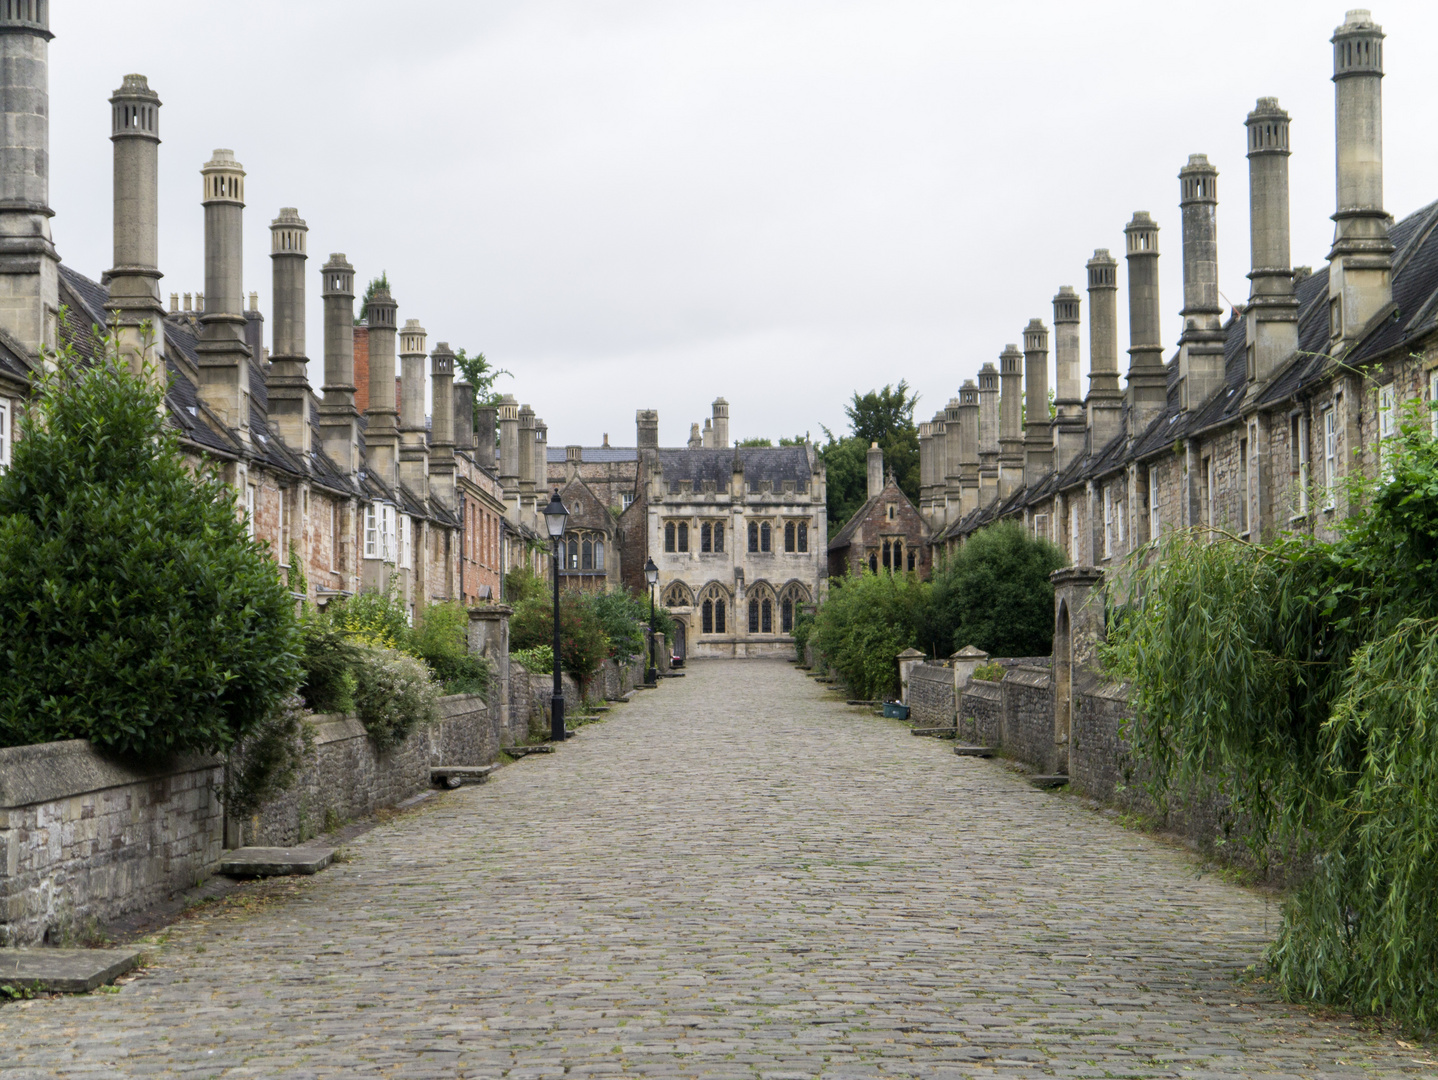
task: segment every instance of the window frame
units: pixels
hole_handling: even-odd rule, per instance
[[[1104,512],[1104,536],[1103,547],[1105,560],[1113,557],[1113,532],[1114,502],[1111,484],[1105,484],[1103,496]]]
[[[760,544],[760,553],[773,553],[773,526],[768,521],[760,522],[759,534]]]
[[[713,523],[713,553],[720,554],[725,553],[724,541],[725,525],[723,521],[717,521]]]
[[[1248,536],[1251,530],[1251,499],[1252,495],[1250,439],[1245,435],[1239,442],[1239,469],[1242,480],[1241,486],[1242,496],[1239,518],[1239,536]]]
[[[1150,532],[1149,541],[1157,540],[1161,535],[1161,518],[1159,498],[1159,483],[1157,470],[1151,466],[1148,470],[1149,528]]]
[[[11,402],[7,399],[0,399],[0,471],[4,471],[9,466],[11,459],[11,443],[13,426],[11,422]]]
[[[677,553],[677,531],[676,522],[670,521],[665,523],[664,528],[664,553]]]
[[[677,549],[678,553],[689,553],[690,548],[689,525],[688,521],[681,521],[677,523]]]
[[[412,569],[412,521],[408,514],[398,514],[396,519],[397,537],[397,564],[399,569]]]
[[[1292,415],[1290,422],[1290,477],[1296,488],[1295,508],[1290,521],[1307,516],[1309,509],[1309,489],[1311,467],[1309,457],[1309,427],[1307,411],[1302,411]]]
[[[785,522],[784,531],[784,549],[785,553],[797,553],[796,525],[794,521]]]
[[[245,507],[247,536],[252,541],[256,539],[255,518],[256,492],[256,484],[245,482]]]
[[[701,523],[700,528],[700,553],[712,553],[712,533],[713,527],[711,523],[706,521]]]
[[[1338,430],[1336,405],[1330,404],[1323,411],[1324,465],[1325,512],[1335,509],[1338,477]]]
[[[809,550],[808,539],[808,535],[809,529],[807,521],[799,521],[796,529],[797,537],[797,552],[801,554],[807,554]]]
[[[377,504],[367,503],[365,507],[363,551],[363,558],[368,559],[379,559],[379,517]]]
[[[1378,406],[1378,456],[1380,473],[1386,480],[1391,472],[1391,453],[1385,445],[1397,435],[1398,398],[1396,382],[1391,382],[1379,387],[1377,396]]]
[[[1428,370],[1428,386],[1430,410],[1430,419],[1431,431],[1434,436],[1438,438],[1438,406],[1438,384],[1438,368]]]
[[[759,553],[759,527],[757,521],[750,521],[748,524],[748,551],[751,553]]]

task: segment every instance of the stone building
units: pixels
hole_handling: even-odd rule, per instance
[[[1242,123],[1248,167],[1251,261],[1249,302],[1225,315],[1218,291],[1216,245],[1218,170],[1205,154],[1193,154],[1178,172],[1183,269],[1182,332],[1165,359],[1157,268],[1160,226],[1147,212],[1136,212],[1122,232],[1130,311],[1127,385],[1120,386],[1117,316],[1118,260],[1100,248],[1087,263],[1090,365],[1087,393],[1080,387],[1080,296],[1066,286],[1053,299],[1056,416],[1048,420],[1031,409],[1027,429],[1020,426],[1020,402],[1047,396],[1049,329],[1037,318],[1024,329],[1024,350],[1009,345],[1001,355],[997,394],[980,380],[978,410],[961,403],[921,428],[922,511],[945,549],[995,519],[1012,518],[1062,546],[1074,565],[1110,566],[1164,532],[1198,526],[1254,540],[1285,531],[1332,538],[1346,512],[1343,480],[1352,475],[1375,476],[1405,401],[1438,402],[1438,202],[1396,220],[1383,207],[1381,97],[1383,32],[1367,11],[1350,11],[1331,39],[1337,115],[1335,233],[1326,265],[1316,271],[1291,265],[1288,176],[1290,117],[1273,97],[1261,97]]]
[[[902,491],[890,472],[886,478],[882,449],[871,443],[867,461],[867,500],[828,545],[828,572],[830,577],[861,574],[865,570],[872,572],[908,572],[928,577],[932,566],[931,533],[923,516]]]
[[[217,150],[200,171],[205,222],[205,291],[161,305],[158,260],[158,161],[162,102],[143,76],[129,74],[110,99],[114,169],[114,266],[96,281],[63,264],[52,239],[48,201],[48,3],[39,0],[0,9],[0,107],[8,135],[0,149],[0,468],[10,462],[15,417],[56,348],[71,347],[82,357],[96,357],[109,334],[122,359],[166,382],[166,415],[187,454],[218,464],[255,538],[268,546],[298,595],[318,604],[366,588],[395,588],[414,617],[434,600],[472,600],[497,593],[504,564],[500,485],[473,450],[471,393],[454,387],[453,354],[442,344],[427,354],[425,333],[414,320],[399,330],[396,301],[385,291],[375,297],[362,336],[368,399],[363,412],[356,401],[354,268],[338,253],[319,270],[324,313],[323,388],[309,385],[305,317],[308,272],[307,225],[294,208],[282,209],[272,223],[273,337],[267,351],[255,293],[244,307],[242,252],[246,172],[231,150]],[[425,378],[433,385],[433,415],[425,417]],[[395,371],[398,335],[404,371]]]

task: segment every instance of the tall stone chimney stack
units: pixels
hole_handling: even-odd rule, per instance
[[[386,484],[394,485],[398,478],[399,446],[398,414],[393,394],[396,372],[397,304],[387,288],[378,288],[368,302],[368,401],[365,436],[367,468]]]
[[[713,439],[716,448],[723,448],[729,446],[729,404],[723,397],[719,397],[712,403]]]
[[[1053,468],[1053,448],[1050,424],[1048,394],[1048,329],[1040,319],[1033,318],[1023,332],[1025,356],[1025,484],[1036,485]]]
[[[536,417],[534,463],[537,489],[540,495],[549,488],[548,479],[548,439],[547,424],[544,419]]]
[[[1057,412],[1051,427],[1054,469],[1061,471],[1084,452],[1085,434],[1080,369],[1080,298],[1071,286],[1062,286],[1053,298],[1055,359],[1055,404]]]
[[[1392,301],[1392,246],[1383,202],[1381,81],[1383,77],[1382,44],[1385,35],[1366,9],[1349,10],[1344,23],[1334,33],[1334,76],[1336,88],[1337,196],[1335,241],[1329,255],[1330,353],[1338,343],[1355,340],[1370,320]]]
[[[1090,306],[1090,370],[1089,391],[1085,401],[1088,431],[1088,452],[1097,453],[1120,432],[1122,417],[1122,393],[1119,382],[1117,316],[1117,263],[1107,249],[1097,249],[1086,265]]]
[[[454,404],[453,417],[455,446],[459,451],[472,451],[474,447],[475,401],[475,388],[467,382],[456,382],[454,386]]]
[[[217,149],[202,170],[205,219],[205,305],[200,320],[200,339],[197,345],[201,395],[224,423],[240,432],[243,440],[249,440],[249,360],[251,353],[246,341],[242,271],[244,188],[245,171],[229,149]]]
[[[1254,384],[1264,382],[1298,350],[1298,306],[1291,264],[1288,160],[1290,155],[1289,114],[1280,108],[1276,98],[1260,98],[1246,121],[1250,180],[1251,294],[1245,317],[1248,380]]]
[[[530,405],[522,404],[519,411],[519,461],[518,465],[521,502],[533,506],[536,496],[536,479],[534,465],[534,446],[536,437],[535,422],[535,413]]]
[[[497,436],[497,407],[492,405],[476,407],[475,414],[475,432],[474,437],[475,459],[477,465],[492,472],[495,468],[495,455]]]
[[[499,478],[507,501],[513,499],[517,505],[519,486],[519,406],[513,394],[506,394],[501,399],[498,409],[498,417],[500,429],[500,449]]]
[[[962,383],[959,394],[959,470],[961,486],[959,514],[966,514],[979,507],[980,485],[979,429],[980,409],[977,384],[971,378]]]
[[[166,375],[161,365],[164,311],[159,292],[158,245],[158,118],[161,102],[143,75],[129,74],[110,99],[112,108],[114,265],[110,273],[110,295],[105,307],[111,314],[121,353],[136,373],[146,366],[152,377],[163,383]],[[151,325],[147,334],[143,328],[147,321]]]
[[[948,472],[947,415],[945,410],[939,410],[934,415],[929,425],[931,462],[930,477],[931,486],[930,497],[930,509],[933,516],[933,521],[941,525],[947,522],[947,504],[946,477]]]
[[[933,453],[932,423],[921,420],[917,425],[920,469],[920,493],[918,507],[921,516],[927,521],[931,520],[933,503],[932,482]]]
[[[50,0],[39,0],[31,4],[0,4],[0,111],[3,115],[4,136],[0,140],[0,324],[38,361],[43,350],[56,345],[55,324],[59,307],[59,257],[52,242],[49,219],[54,215],[48,204],[49,155],[48,44],[53,36],[49,29]]]
[[[1180,399],[1183,409],[1196,409],[1223,383],[1225,338],[1217,274],[1216,185],[1218,173],[1204,154],[1192,154],[1179,174],[1183,253],[1184,304],[1181,314],[1185,325],[1179,340]]]
[[[999,490],[1000,498],[1006,498],[1022,485],[1024,465],[1024,443],[1022,410],[1023,354],[1015,344],[1007,344],[1000,357]]]
[[[1130,359],[1127,390],[1130,421],[1129,436],[1136,439],[1164,408],[1166,401],[1166,375],[1162,356],[1161,319],[1158,267],[1158,226],[1147,212],[1139,210],[1125,228],[1129,283]]]
[[[430,493],[446,507],[452,510],[458,507],[456,476],[454,417],[454,379],[455,355],[446,342],[440,342],[430,356],[431,365],[430,370],[432,402],[428,465]]]
[[[961,449],[962,424],[960,417],[960,401],[956,394],[946,404],[943,415],[944,447],[942,456],[945,471],[943,496],[947,520],[957,520],[962,502]]]
[[[885,481],[884,476],[884,461],[883,452],[876,442],[871,442],[871,446],[867,452],[867,498],[871,500],[876,498],[882,493]]]
[[[979,416],[980,504],[987,505],[998,491],[999,421],[999,372],[992,362],[985,362],[980,369],[978,376]]]
[[[323,398],[319,408],[319,424],[322,446],[331,459],[346,473],[356,473],[359,468],[359,414],[355,403],[354,344],[353,331],[354,269],[342,253],[334,253],[321,269],[324,322],[324,375]]]
[[[302,456],[308,456],[312,448],[312,431],[309,414],[310,392],[307,373],[306,336],[306,300],[307,226],[295,208],[286,207],[272,223],[272,297],[273,319],[271,365],[267,379],[268,413],[283,442]]]
[[[425,365],[427,353],[427,332],[417,319],[408,319],[398,334],[400,360],[399,477],[412,491],[424,498],[428,493],[429,471],[429,452],[425,418]],[[517,455],[509,454],[508,447],[502,442],[501,475],[517,466]],[[503,432],[504,404],[500,405],[501,428]]]

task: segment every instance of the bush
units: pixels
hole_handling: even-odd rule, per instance
[[[560,594],[561,660],[563,670],[582,679],[588,679],[611,653],[611,646],[592,604],[577,590],[567,590]],[[549,595],[528,598],[516,608],[510,624],[511,648],[521,650],[553,645],[553,600]]]
[[[621,589],[601,593],[587,594],[586,598],[610,643],[610,656],[624,664],[637,655],[647,655],[648,602],[642,602]],[[659,609],[656,604],[656,624]]]
[[[516,607],[527,601],[550,595],[550,583],[540,576],[535,574],[525,564],[513,568],[506,573],[504,580],[504,602]]]
[[[510,657],[513,661],[520,663],[528,672],[536,674],[553,674],[553,652],[551,644],[520,650],[511,650]]]
[[[153,760],[178,751],[226,752],[275,713],[300,682],[300,637],[292,600],[274,561],[247,534],[233,491],[207,462],[192,468],[166,424],[162,390],[110,358],[86,366],[67,350],[37,383],[37,395],[22,418],[11,466],[0,478],[0,746],[82,737],[107,750]]]
[[[425,610],[420,626],[410,633],[405,650],[423,659],[443,686],[445,694],[484,694],[488,686],[489,667],[484,658],[471,654],[468,648],[469,619],[467,610],[460,603],[451,601],[431,604]]]
[[[1068,562],[1062,550],[1046,540],[1031,538],[1019,522],[1003,521],[975,532],[934,574],[931,612],[922,636],[924,649],[942,657],[970,645],[997,657],[1038,656],[1051,653],[1054,618],[1053,588],[1048,575]]]
[[[792,632],[796,650],[796,656],[799,663],[803,663],[805,659],[806,648],[813,630],[815,619],[815,614],[807,609],[801,609],[795,613]]]
[[[1005,673],[1005,667],[996,661],[976,666],[972,673],[972,677],[981,681],[998,682],[1003,680]]]
[[[256,813],[275,796],[292,786],[300,770],[314,754],[315,728],[305,715],[303,700],[297,695],[292,695],[247,735],[232,754],[226,768],[222,799],[229,814],[238,818],[246,818]]]
[[[335,627],[348,635],[353,641],[383,649],[404,649],[410,642],[409,614],[395,589],[383,593],[373,590],[363,591],[353,596],[332,602],[327,614]]]
[[[930,586],[906,574],[874,574],[866,571],[859,576],[832,580],[829,597],[818,613],[809,638],[856,697],[874,699],[895,695],[900,685],[896,655],[916,644],[928,603]]]
[[[351,641],[348,635],[335,627],[328,617],[318,614],[307,614],[302,622],[303,662],[305,673],[299,692],[307,708],[316,713],[348,712],[354,710],[355,670],[365,657],[362,649]]]
[[[439,690],[422,661],[397,651],[360,645],[364,657],[354,670],[356,679],[355,702],[357,715],[377,748],[384,751],[400,744],[415,730],[434,721]]]

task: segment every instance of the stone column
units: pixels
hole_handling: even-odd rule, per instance
[[[134,372],[147,371],[152,379],[163,384],[166,374],[163,365],[163,307],[159,295],[158,244],[158,121],[161,102],[143,75],[130,74],[111,98],[114,178],[113,207],[114,268],[109,272],[110,290],[106,304],[122,353]]]
[[[1016,344],[1007,344],[1000,357],[999,496],[1005,499],[1022,485],[1024,466],[1024,443],[1022,413],[1022,367],[1023,355]]]
[[[201,396],[225,424],[238,432],[243,442],[249,442],[250,352],[245,340],[246,323],[243,306],[242,265],[244,190],[245,171],[229,149],[217,149],[202,170],[205,219],[205,311],[200,317],[200,339],[197,346]]]
[[[429,480],[429,452],[428,435],[425,424],[425,366],[428,334],[417,319],[409,319],[399,333],[401,372],[400,382],[399,475],[401,481],[421,498],[427,497]]]
[[[325,451],[343,472],[353,474],[359,470],[359,415],[355,400],[353,313],[354,287],[354,270],[342,253],[334,253],[322,269],[324,317],[324,375],[323,400],[319,407],[321,440]]]
[[[1025,357],[1025,430],[1024,446],[1025,460],[1025,485],[1034,486],[1053,469],[1053,448],[1048,399],[1048,329],[1039,318],[1030,320],[1023,333]]]
[[[296,208],[283,208],[272,224],[272,297],[273,319],[271,365],[267,376],[268,414],[284,443],[305,458],[312,449],[312,429],[309,416],[310,392],[307,371],[305,320],[306,302],[307,225],[299,216]]]
[[[448,509],[455,510],[457,506],[453,389],[454,381],[454,353],[445,342],[440,342],[431,355],[431,377],[432,409],[428,466],[430,492]]]
[[[399,445],[398,414],[394,399],[397,323],[397,305],[387,288],[378,288],[368,303],[368,351],[369,355],[367,424],[365,437],[367,468],[387,485],[394,485],[398,478]]]

